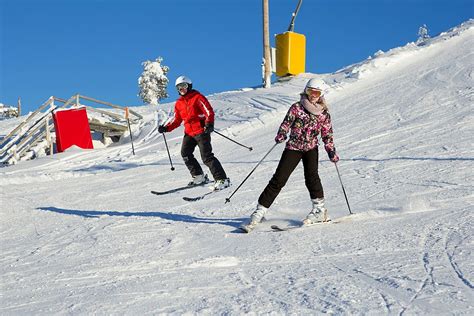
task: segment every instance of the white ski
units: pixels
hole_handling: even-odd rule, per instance
[[[330,218],[329,220],[322,222],[311,224],[305,224],[301,223],[300,225],[296,225],[286,226],[284,227],[276,225],[272,225],[271,228],[275,231],[287,231],[300,228],[305,228],[319,225],[331,223],[331,222]],[[339,222],[334,222],[337,223]]]

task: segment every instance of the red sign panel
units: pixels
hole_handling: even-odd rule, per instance
[[[85,107],[77,109],[60,110],[53,113],[53,118],[55,127],[56,137],[57,151],[62,152],[74,145],[84,149],[93,149],[92,139],[86,111]]]

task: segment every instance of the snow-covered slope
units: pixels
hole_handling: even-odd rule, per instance
[[[171,171],[162,136],[156,133],[153,110],[146,108],[137,108],[147,121],[135,133],[135,157],[128,143],[92,151],[74,150],[0,169],[1,237],[1,314],[157,314],[161,313],[232,314],[252,313],[299,314],[472,314],[474,309],[473,224],[474,157],[473,70],[474,24],[472,20],[443,34],[421,47],[412,44],[381,54],[335,73],[322,75],[305,74],[267,89],[245,89],[208,96],[217,113],[216,128],[226,135],[255,149],[251,152],[214,133],[212,146],[234,184],[229,190],[211,195],[198,202],[185,202],[181,196],[192,196],[207,192],[205,187],[163,196],[150,195],[149,190],[165,190],[186,184],[190,176],[179,156],[182,128],[166,135],[176,171]],[[328,99],[334,123],[336,145],[342,160],[338,164],[354,215],[349,216],[335,168],[321,149],[320,172],[330,213],[333,218],[343,218],[337,223],[280,233],[270,232],[271,224],[291,224],[305,216],[310,207],[301,167],[296,170],[272,207],[267,222],[250,235],[239,233],[236,228],[252,211],[259,195],[275,170],[283,146],[277,147],[226,205],[225,200],[271,147],[277,128],[290,104],[296,100],[306,81],[313,77],[323,77],[331,86]],[[12,127],[10,122],[0,122],[0,132],[5,135]],[[162,105],[166,112],[173,104]]]

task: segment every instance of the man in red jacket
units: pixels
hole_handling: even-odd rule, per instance
[[[207,182],[207,175],[204,175],[203,170],[193,154],[196,146],[199,147],[202,160],[212,173],[214,180],[213,190],[220,190],[230,186],[230,181],[218,159],[214,155],[212,151],[211,140],[211,134],[214,129],[214,111],[207,98],[196,90],[192,89],[192,81],[185,76],[181,76],[176,79],[175,85],[180,95],[175,104],[174,118],[165,125],[160,125],[158,129],[159,133],[169,132],[180,126],[183,121],[185,130],[181,150],[181,155],[193,178],[189,185],[199,185]]]

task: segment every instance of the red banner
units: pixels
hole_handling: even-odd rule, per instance
[[[84,149],[93,149],[92,139],[86,111],[85,107],[77,109],[60,110],[53,113],[53,117],[56,135],[57,152],[62,152],[74,145]]]

